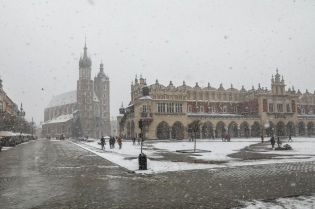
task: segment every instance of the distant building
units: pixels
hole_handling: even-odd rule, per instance
[[[120,114],[117,118],[118,130],[118,134],[128,138],[139,135],[140,131],[138,123],[141,118],[145,125],[145,137],[151,139],[181,139],[190,137],[205,138],[220,138],[225,134],[229,134],[233,137],[259,137],[263,134],[268,136],[272,135],[285,136],[291,135],[308,136],[315,135],[314,127],[315,119],[315,95],[307,91],[303,94],[298,90],[297,93],[293,87],[286,89],[283,77],[281,79],[277,69],[276,76],[272,76],[271,83],[271,91],[258,85],[258,89],[245,90],[243,86],[240,90],[231,87],[225,90],[222,83],[218,89],[209,85],[206,87],[200,87],[197,82],[194,87],[187,86],[184,81],[181,86],[176,87],[170,82],[168,86],[161,85],[157,79],[155,84],[147,86],[145,79],[141,78],[139,82],[137,77],[131,87],[131,100],[129,106],[125,108],[120,108]]]
[[[117,122],[116,118],[112,118],[111,121],[111,136],[117,136]]]
[[[85,136],[98,138],[104,135],[110,135],[111,131],[110,118],[110,84],[109,77],[104,72],[104,68],[102,62],[100,65],[99,71],[94,80],[91,80],[91,70],[92,62],[87,53],[87,48],[85,43],[83,56],[79,59],[79,78],[77,82],[77,90],[69,92],[53,97],[47,108],[44,111],[44,122],[42,126],[42,136],[58,136],[63,134],[67,137]]]
[[[2,79],[0,79],[0,110],[1,112],[5,112],[10,115],[15,116],[17,116],[18,111],[18,107],[16,103],[13,102],[3,89],[2,83]]]
[[[0,131],[2,130],[13,131],[17,131],[17,125],[16,125],[18,109],[18,105],[11,100],[10,98],[3,89],[2,79],[0,77]]]

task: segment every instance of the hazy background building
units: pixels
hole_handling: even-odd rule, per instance
[[[44,120],[42,132],[44,136],[58,136],[62,134],[74,137],[83,136],[94,137],[98,138],[102,136],[111,134],[110,115],[110,84],[109,77],[104,72],[103,64],[101,62],[98,75],[94,77],[94,82],[91,78],[92,60],[87,54],[87,47],[85,43],[83,56],[80,57],[79,64],[79,78],[77,82],[77,90],[61,94],[57,96],[53,97],[47,108],[44,111]]]

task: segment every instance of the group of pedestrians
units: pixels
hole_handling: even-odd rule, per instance
[[[138,138],[134,137],[132,139],[133,145],[136,145],[136,141],[137,141],[137,145],[140,145],[141,140],[141,136],[137,137]]]
[[[228,134],[224,133],[222,137],[222,141],[225,142],[230,142],[231,136],[230,138],[230,134]]]
[[[282,143],[279,136],[278,136],[276,141],[274,136],[272,136],[270,140],[270,141],[272,148],[273,149],[274,149],[276,142],[278,146],[278,148],[281,147]],[[289,139],[288,142],[292,142],[293,141],[291,135],[289,135]],[[263,142],[263,135],[262,137],[262,144]]]
[[[122,147],[122,137],[114,138],[116,137],[110,137],[109,140],[110,149],[114,149],[115,147],[116,140],[119,146],[119,149],[123,148]],[[104,136],[102,136],[100,140],[101,148],[103,150],[105,150],[106,141]]]

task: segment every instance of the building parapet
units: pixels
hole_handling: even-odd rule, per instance
[[[187,116],[190,117],[196,117],[213,118],[245,118],[247,119],[251,118],[255,119],[259,118],[259,116],[247,115],[234,114],[226,113],[188,113]]]
[[[315,114],[309,114],[311,115],[304,114],[306,115],[298,115],[298,119],[305,119],[310,118],[315,119]]]

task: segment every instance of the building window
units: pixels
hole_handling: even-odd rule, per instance
[[[182,112],[182,104],[180,104],[176,103],[175,106],[175,112]]]
[[[269,112],[274,112],[273,104],[271,102],[269,105]]]
[[[190,105],[188,105],[188,112],[192,112],[192,106]]]
[[[227,112],[227,109],[225,105],[223,108],[223,111],[224,113]]]
[[[163,113],[168,112],[166,113],[182,112],[182,104],[176,103],[158,103],[158,111],[159,113]],[[147,109],[147,111],[151,111],[150,108],[150,106],[148,106]]]
[[[287,110],[287,112],[291,112],[290,105],[291,104],[287,104],[286,106]]]
[[[283,112],[283,104],[277,104],[277,108],[278,112]]]
[[[302,114],[305,114],[305,109],[303,107],[301,110]]]
[[[200,112],[204,112],[204,106],[200,106]]]
[[[148,106],[144,105],[142,107],[142,112],[145,112],[143,113],[147,112],[147,107]]]
[[[215,107],[213,105],[212,110],[212,112],[215,113],[216,111]]]
[[[237,106],[234,106],[234,111],[236,114],[237,110]]]
[[[171,112],[171,103],[167,103],[167,112]]]

